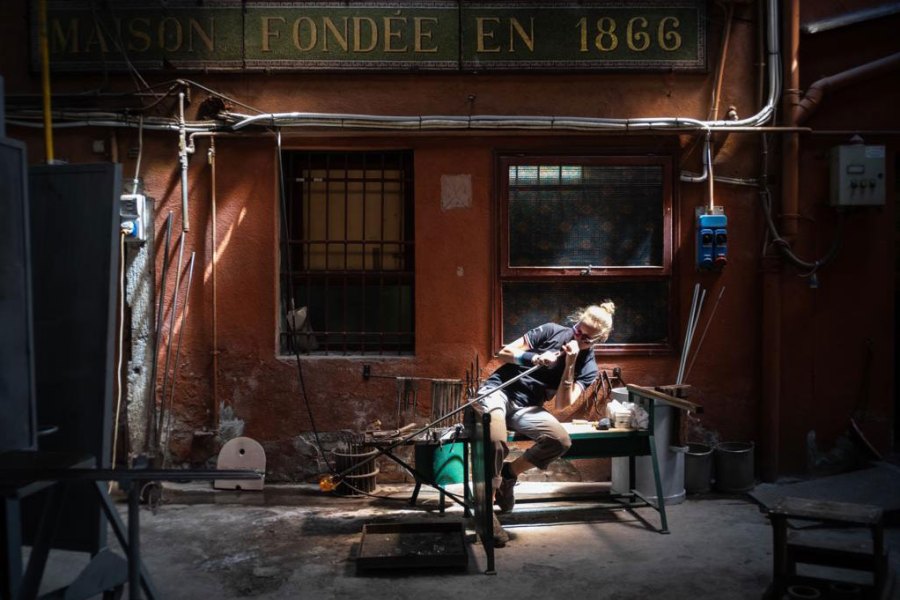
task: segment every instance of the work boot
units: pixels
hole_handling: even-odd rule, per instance
[[[492,528],[493,544],[495,548],[500,548],[504,547],[510,538],[508,533],[503,528],[496,515],[492,513]]]
[[[501,482],[495,493],[495,503],[498,507],[501,513],[506,513],[512,511],[514,507],[515,503],[514,489],[517,482],[517,477],[502,477]]]

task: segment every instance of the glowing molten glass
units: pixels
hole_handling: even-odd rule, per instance
[[[320,478],[319,483],[320,490],[324,492],[331,492],[336,488],[337,484],[334,478],[330,475],[325,475]]]

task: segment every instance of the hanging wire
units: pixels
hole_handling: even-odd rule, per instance
[[[773,202],[771,189],[768,183],[768,166],[767,162],[768,150],[768,136],[764,135],[761,140],[762,146],[761,150],[763,158],[761,162],[763,172],[760,178],[761,184],[759,189],[760,203],[765,217],[767,242],[764,246],[764,253],[770,246],[774,246],[784,258],[796,268],[805,270],[798,276],[812,278],[820,268],[834,259],[840,249],[843,239],[843,230],[845,222],[845,213],[841,210],[837,210],[837,220],[835,232],[829,249],[822,257],[811,261],[803,259],[795,254],[790,243],[781,236],[774,221],[772,206]]]
[[[295,305],[292,255],[289,243],[289,236],[290,230],[287,215],[287,201],[284,186],[284,170],[281,132],[278,128],[276,135],[278,174],[278,188],[282,219],[282,235],[283,253],[287,274],[287,281],[282,281],[282,310],[288,331],[291,349],[294,355],[300,389],[318,452],[329,471],[334,474],[338,473],[333,465],[329,463],[324,452],[307,393],[299,350],[294,342],[295,336],[293,321],[290,317],[289,313]]]
[[[118,358],[116,372],[117,389],[115,410],[111,462],[111,468],[115,470],[117,462],[117,450],[119,426],[123,393],[122,394],[123,382],[122,374],[124,339],[124,328],[125,296],[126,292],[125,283],[125,232],[120,229],[119,236],[120,247],[119,258],[119,323],[117,335],[118,339]],[[108,490],[112,491],[114,482],[110,480]]]

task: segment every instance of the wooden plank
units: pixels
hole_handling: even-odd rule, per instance
[[[793,519],[813,520],[826,522],[858,524],[871,526],[882,522],[883,511],[880,507],[872,505],[829,501],[790,497],[781,499],[769,513]]]
[[[632,384],[627,384],[627,389],[632,392],[647,398],[656,399],[681,409],[698,413],[702,413],[702,406],[684,399],[675,397],[649,388]]]
[[[674,396],[678,398],[684,399],[688,398],[692,389],[692,385],[686,384],[672,384],[674,385],[658,386],[653,387],[657,391]]]

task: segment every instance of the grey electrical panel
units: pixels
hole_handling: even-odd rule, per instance
[[[835,206],[884,206],[886,197],[885,160],[885,146],[857,144],[843,145],[833,148],[831,154],[831,184],[830,205]]]
[[[110,163],[68,165],[34,166],[29,169],[30,228],[35,356],[35,388],[38,422],[42,428],[53,426],[58,431],[38,438],[38,450],[93,456],[99,467],[109,467],[112,436],[112,397],[114,376],[116,295],[119,264],[121,165]],[[92,483],[79,481],[69,485],[52,547],[93,553],[105,546],[107,526]],[[40,515],[43,499],[36,495],[23,502],[23,527],[25,539],[30,539]]]
[[[35,450],[37,443],[37,433],[34,376],[34,350],[32,325],[28,195],[27,190],[26,151],[24,144],[0,137],[0,333],[0,441],[0,452],[12,450]]]
[[[6,133],[5,128],[5,97],[4,80],[2,76],[0,76],[0,138],[5,137]]]

